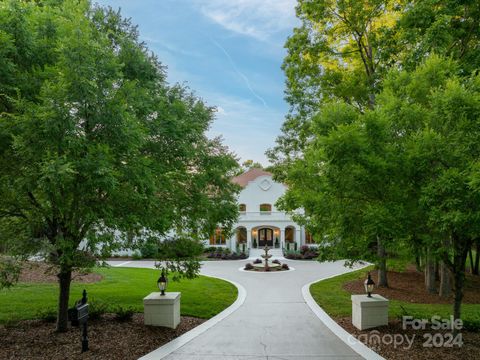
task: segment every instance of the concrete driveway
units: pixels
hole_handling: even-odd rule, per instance
[[[175,350],[163,358],[171,360],[219,360],[290,359],[294,360],[313,359],[363,359],[325,326],[306,304],[301,291],[304,285],[316,280],[352,271],[344,267],[342,261],[325,263],[310,261],[286,261],[295,271],[267,273],[256,273],[239,271],[247,261],[212,261],[203,263],[201,273],[234,281],[246,289],[246,297],[244,303],[234,312],[201,334]],[[127,263],[111,262],[112,265],[132,267],[153,267],[153,262],[135,261]],[[147,357],[151,359],[161,358],[154,353]]]

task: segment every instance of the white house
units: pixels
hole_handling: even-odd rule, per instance
[[[210,246],[223,246],[235,251],[244,247],[248,249],[261,248],[267,245],[274,248],[282,248],[299,249],[302,244],[314,244],[312,237],[304,228],[296,223],[284,212],[277,210],[275,206],[276,201],[286,192],[286,185],[273,181],[271,173],[258,168],[253,168],[231,180],[243,188],[239,194],[238,201],[240,216],[234,227],[235,231],[230,239],[226,239],[219,228],[209,239]]]

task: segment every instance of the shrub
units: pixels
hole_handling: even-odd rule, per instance
[[[288,264],[284,263],[283,265],[282,263],[282,269],[287,270],[289,270],[289,268]]]
[[[131,320],[132,317],[135,312],[133,308],[131,307],[127,307],[125,308],[121,306],[117,306],[114,311],[115,315],[115,318],[119,321],[123,322]]]
[[[157,256],[158,252],[158,243],[154,240],[148,240],[140,247],[140,251],[142,258],[154,258]]]
[[[308,245],[302,245],[300,249],[300,253],[303,255],[308,252],[309,252],[310,249]]]
[[[256,264],[261,264],[262,262],[262,260],[257,258],[258,259],[255,259],[253,263]]]
[[[251,263],[247,263],[244,268],[246,270],[253,270],[254,268],[252,264]]]
[[[92,299],[92,300],[88,302],[89,306],[89,319],[93,320],[100,319],[102,315],[103,315],[108,312],[109,306],[108,308],[108,304],[102,301],[98,301],[94,299]]]
[[[134,260],[138,260],[142,259],[142,256],[140,252],[139,251],[135,251],[132,255],[132,259]]]
[[[463,329],[474,332],[480,332],[480,318],[474,318],[472,319],[464,319],[463,322]]]
[[[280,261],[277,259],[276,259],[272,261],[272,263],[279,264],[280,264]]]
[[[307,252],[303,255],[303,259],[309,260],[318,257],[318,254],[316,252],[310,251],[308,252]]]
[[[57,317],[57,312],[56,310],[51,308],[46,308],[48,309],[43,309],[37,312],[35,316],[35,318],[40,319],[46,322],[52,323],[56,321]]]

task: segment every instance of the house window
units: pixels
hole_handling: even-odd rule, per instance
[[[239,211],[242,212],[246,212],[246,204],[240,204],[239,207]]]
[[[308,244],[314,244],[315,242],[315,241],[312,235],[307,230],[305,233],[305,243]]]
[[[210,236],[210,245],[224,245],[226,244],[225,235],[222,229],[221,228],[217,228],[214,233]]]
[[[295,229],[292,227],[286,227],[285,230],[285,241],[288,242],[294,242],[295,240]]]
[[[267,213],[271,212],[272,206],[271,204],[260,204],[260,212],[263,213]]]
[[[242,227],[238,227],[240,228],[237,228],[237,242],[238,244],[242,243],[246,243],[247,241],[247,232],[246,228]]]

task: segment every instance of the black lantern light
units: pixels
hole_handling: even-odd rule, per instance
[[[160,291],[161,291],[161,295],[163,296],[165,295],[165,291],[167,287],[168,280],[166,276],[165,275],[165,271],[163,268],[161,274],[157,282],[157,285]]]
[[[366,296],[371,297],[371,293],[373,292],[374,286],[375,284],[371,277],[370,273],[368,273],[368,277],[365,281],[364,283],[365,289],[368,295]]]

